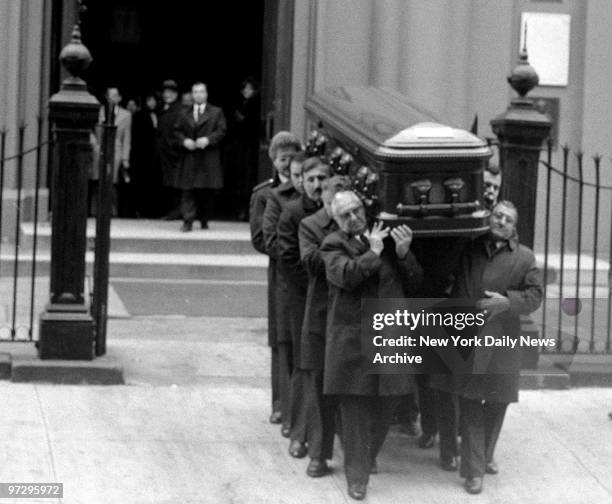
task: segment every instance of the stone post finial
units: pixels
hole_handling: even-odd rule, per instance
[[[538,85],[539,81],[539,76],[533,67],[529,64],[527,48],[527,24],[525,24],[523,42],[523,46],[520,51],[518,64],[507,78],[507,80],[510,85],[518,94],[521,99],[525,98],[528,92]]]

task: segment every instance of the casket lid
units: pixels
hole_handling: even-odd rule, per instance
[[[463,148],[472,149],[486,146],[486,142],[469,132],[441,124],[432,122],[422,122],[405,129],[383,142],[383,147],[394,149],[422,149],[441,148],[445,149],[452,148]]]
[[[489,158],[493,154],[484,140],[467,131],[433,122],[421,122],[403,130],[384,141],[376,151],[376,157],[384,159],[458,159]]]

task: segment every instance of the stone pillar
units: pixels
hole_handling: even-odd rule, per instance
[[[513,99],[505,112],[491,121],[491,126],[499,141],[499,161],[502,172],[502,187],[500,198],[512,201],[519,211],[518,233],[520,242],[533,249],[534,239],[537,186],[540,153],[544,141],[548,138],[551,128],[551,122],[548,116],[539,112],[531,99],[526,98],[527,93],[539,83],[539,76],[529,64],[526,46],[520,52],[518,64],[507,79],[512,88],[519,94],[519,98]],[[522,357],[522,369],[536,369],[539,357],[539,347],[523,348]],[[523,317],[521,321],[521,334],[538,337],[538,330],[529,318]]]
[[[519,98],[513,99],[505,112],[491,121],[492,130],[499,139],[499,160],[503,176],[501,198],[512,201],[517,207],[519,214],[518,232],[521,243],[533,249],[534,237],[537,185],[540,152],[543,144],[550,134],[551,124],[549,117],[536,109],[532,100],[526,97],[527,93],[538,84],[539,78],[534,69],[529,65],[527,51],[523,48],[519,56],[519,63],[508,78],[511,87],[519,94]]]
[[[60,59],[69,74],[58,93],[52,96],[49,102],[50,116],[56,141],[53,175],[52,226],[50,300],[41,318],[38,348],[40,358],[75,359],[93,359],[94,325],[84,293],[86,239],[88,166],[91,162],[91,152],[90,135],[98,119],[100,103],[87,90],[86,84],[79,76],[91,61],[91,56],[81,40],[78,23],[74,28],[71,41],[61,52]]]

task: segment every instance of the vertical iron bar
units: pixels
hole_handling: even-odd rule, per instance
[[[94,286],[92,308],[92,314],[95,326],[95,355],[98,356],[106,354],[106,336],[108,305],[108,292],[111,214],[112,209],[111,193],[114,159],[114,149],[116,129],[111,106],[107,103],[105,118],[105,123],[99,126],[100,136],[100,152],[98,192],[95,246],[94,273]]]
[[[560,303],[563,301],[564,272],[565,233],[566,211],[566,207],[568,171],[568,160],[570,149],[567,143],[563,148],[563,173],[562,200],[562,210],[560,246],[560,262],[559,285],[559,299]],[[558,314],[557,343],[557,351],[562,351],[562,317],[563,311],[560,304]]]
[[[576,311],[574,321],[574,338],[572,350],[574,354],[578,350],[579,340],[578,333],[580,312],[578,308],[580,305],[580,291],[581,257],[582,233],[583,196],[584,189],[583,166],[583,152],[577,152],[576,155],[578,167],[579,179],[579,190],[578,213],[577,240],[576,278],[575,293],[575,297]]]
[[[547,297],[548,273],[549,243],[550,219],[551,172],[552,154],[552,150],[553,142],[549,135],[547,143],[547,165],[546,194],[545,227],[544,261],[544,294],[542,312],[542,337],[546,339],[547,325]]]
[[[37,118],[37,136],[36,159],[36,168],[34,194],[34,213],[33,217],[34,221],[32,253],[31,285],[30,294],[30,313],[28,333],[30,341],[33,339],[33,325],[35,305],[35,292],[36,270],[37,249],[38,229],[39,195],[39,191],[42,147],[41,148],[42,138],[42,131],[43,119],[41,114]]]
[[[595,348],[595,318],[597,269],[598,251],[598,232],[600,197],[600,166],[601,156],[595,155],[593,159],[594,161],[596,182],[595,183],[595,214],[593,246],[592,282],[591,299],[592,304],[591,317],[591,329],[589,347],[590,352],[593,352]]]
[[[21,200],[23,180],[23,175],[24,141],[26,125],[23,123],[19,125],[18,144],[17,171],[17,192],[15,230],[15,252],[13,276],[13,297],[12,314],[11,339],[15,341],[16,333],[16,316],[17,302],[18,282],[19,260],[20,237],[21,215]]]
[[[1,249],[3,238],[2,232],[3,212],[3,201],[4,181],[5,163],[6,145],[7,129],[3,128],[0,132],[0,259],[1,257]],[[1,275],[1,267],[0,269],[0,277]]]
[[[610,231],[609,245],[608,268],[608,292],[607,315],[606,345],[605,347],[606,353],[610,353],[611,349],[611,340],[612,318],[612,225]],[[612,222],[612,207],[611,205],[610,214],[610,222]]]

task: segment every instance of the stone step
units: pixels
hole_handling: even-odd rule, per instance
[[[195,279],[234,280],[248,280],[265,281],[267,277],[267,270],[268,258],[261,254],[238,255],[234,254],[169,254],[147,253],[121,253],[111,252],[110,257],[110,277],[152,278]],[[0,260],[0,274],[4,277],[13,275],[15,259],[14,250],[6,251],[4,247]],[[36,261],[36,276],[49,275],[50,267],[50,252],[42,251],[37,254]],[[19,254],[18,274],[26,276],[31,274],[32,257],[31,252],[24,252]],[[88,275],[93,275],[94,252],[88,251],[86,257]]]
[[[114,219],[111,223],[111,251],[119,253],[197,254],[253,254],[257,253],[252,246],[248,224],[240,222],[229,222],[211,221],[209,230],[200,230],[197,222],[192,232],[186,233],[179,231],[182,222],[139,219]],[[49,250],[51,241],[51,226],[49,222],[44,222],[37,225],[37,243],[41,250]],[[34,238],[34,224],[30,222],[22,224],[22,246],[26,249],[32,249]],[[95,219],[89,219],[87,228],[88,248],[93,249],[95,242]]]
[[[608,285],[608,277],[610,270],[610,265],[608,261],[601,258],[601,257],[594,261],[593,256],[586,253],[581,254],[579,262],[577,253],[568,253],[563,255],[563,262],[561,255],[556,253],[549,253],[548,258],[547,269],[548,273],[546,281],[550,285],[559,285],[561,278],[560,272],[563,265],[563,278],[564,292],[570,285],[575,286],[579,277],[580,286],[590,286],[593,282],[593,270],[595,270],[595,285],[598,287],[603,287]],[[536,259],[539,268],[544,272],[545,261],[545,257],[543,253],[535,253]],[[580,270],[578,277],[578,265]]]

